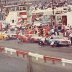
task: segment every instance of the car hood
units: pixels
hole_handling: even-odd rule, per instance
[[[65,39],[55,39],[53,40],[62,41],[69,41],[71,40]]]

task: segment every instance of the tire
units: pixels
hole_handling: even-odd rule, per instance
[[[55,44],[53,45],[56,47],[59,45]]]
[[[54,41],[54,46],[57,47],[59,46],[59,43],[55,42]]]
[[[45,45],[43,43],[43,42],[42,43],[41,41],[37,43],[41,46]]]
[[[2,40],[4,40],[5,39],[3,35]]]
[[[8,38],[8,40],[11,39],[9,35],[8,36],[7,40]]]
[[[20,39],[21,42],[26,42],[22,39]]]
[[[33,43],[34,43],[34,39],[31,39],[30,42]]]
[[[66,45],[66,47],[69,47],[71,45]]]

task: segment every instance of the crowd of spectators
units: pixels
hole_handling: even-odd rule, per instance
[[[52,5],[55,7],[61,7],[67,5],[67,1],[66,0],[60,1],[53,0],[53,3],[51,0],[50,2],[48,1],[41,0],[43,1],[36,1],[32,2],[33,8],[34,6],[36,10],[37,8],[42,9],[46,9],[52,7]]]
[[[16,31],[17,34],[22,34],[20,35],[29,34],[33,34],[43,37],[48,37],[52,35],[56,36],[60,36],[67,37],[70,39],[71,39],[71,43],[72,41],[72,27],[64,25],[59,26],[57,25],[53,25],[51,28],[50,24],[37,26],[35,25],[36,26],[29,24],[31,25],[24,26],[26,27],[21,26],[18,28],[19,27],[11,28],[10,25],[7,25],[3,31],[7,32],[10,31]]]

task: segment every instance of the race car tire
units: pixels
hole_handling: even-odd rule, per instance
[[[34,39],[30,39],[30,42],[33,43],[34,43]]]
[[[41,46],[45,45],[43,43],[43,42],[42,43],[41,41],[37,43]]]
[[[59,46],[59,43],[55,42],[54,41],[54,46],[57,47]]]

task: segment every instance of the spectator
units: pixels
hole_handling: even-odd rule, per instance
[[[59,35],[59,32],[57,27],[55,27],[54,32],[55,30],[55,35]]]
[[[52,33],[50,34],[55,34],[55,32],[53,28],[52,28],[50,32]]]
[[[72,32],[69,36],[71,41],[71,46],[72,44]]]

